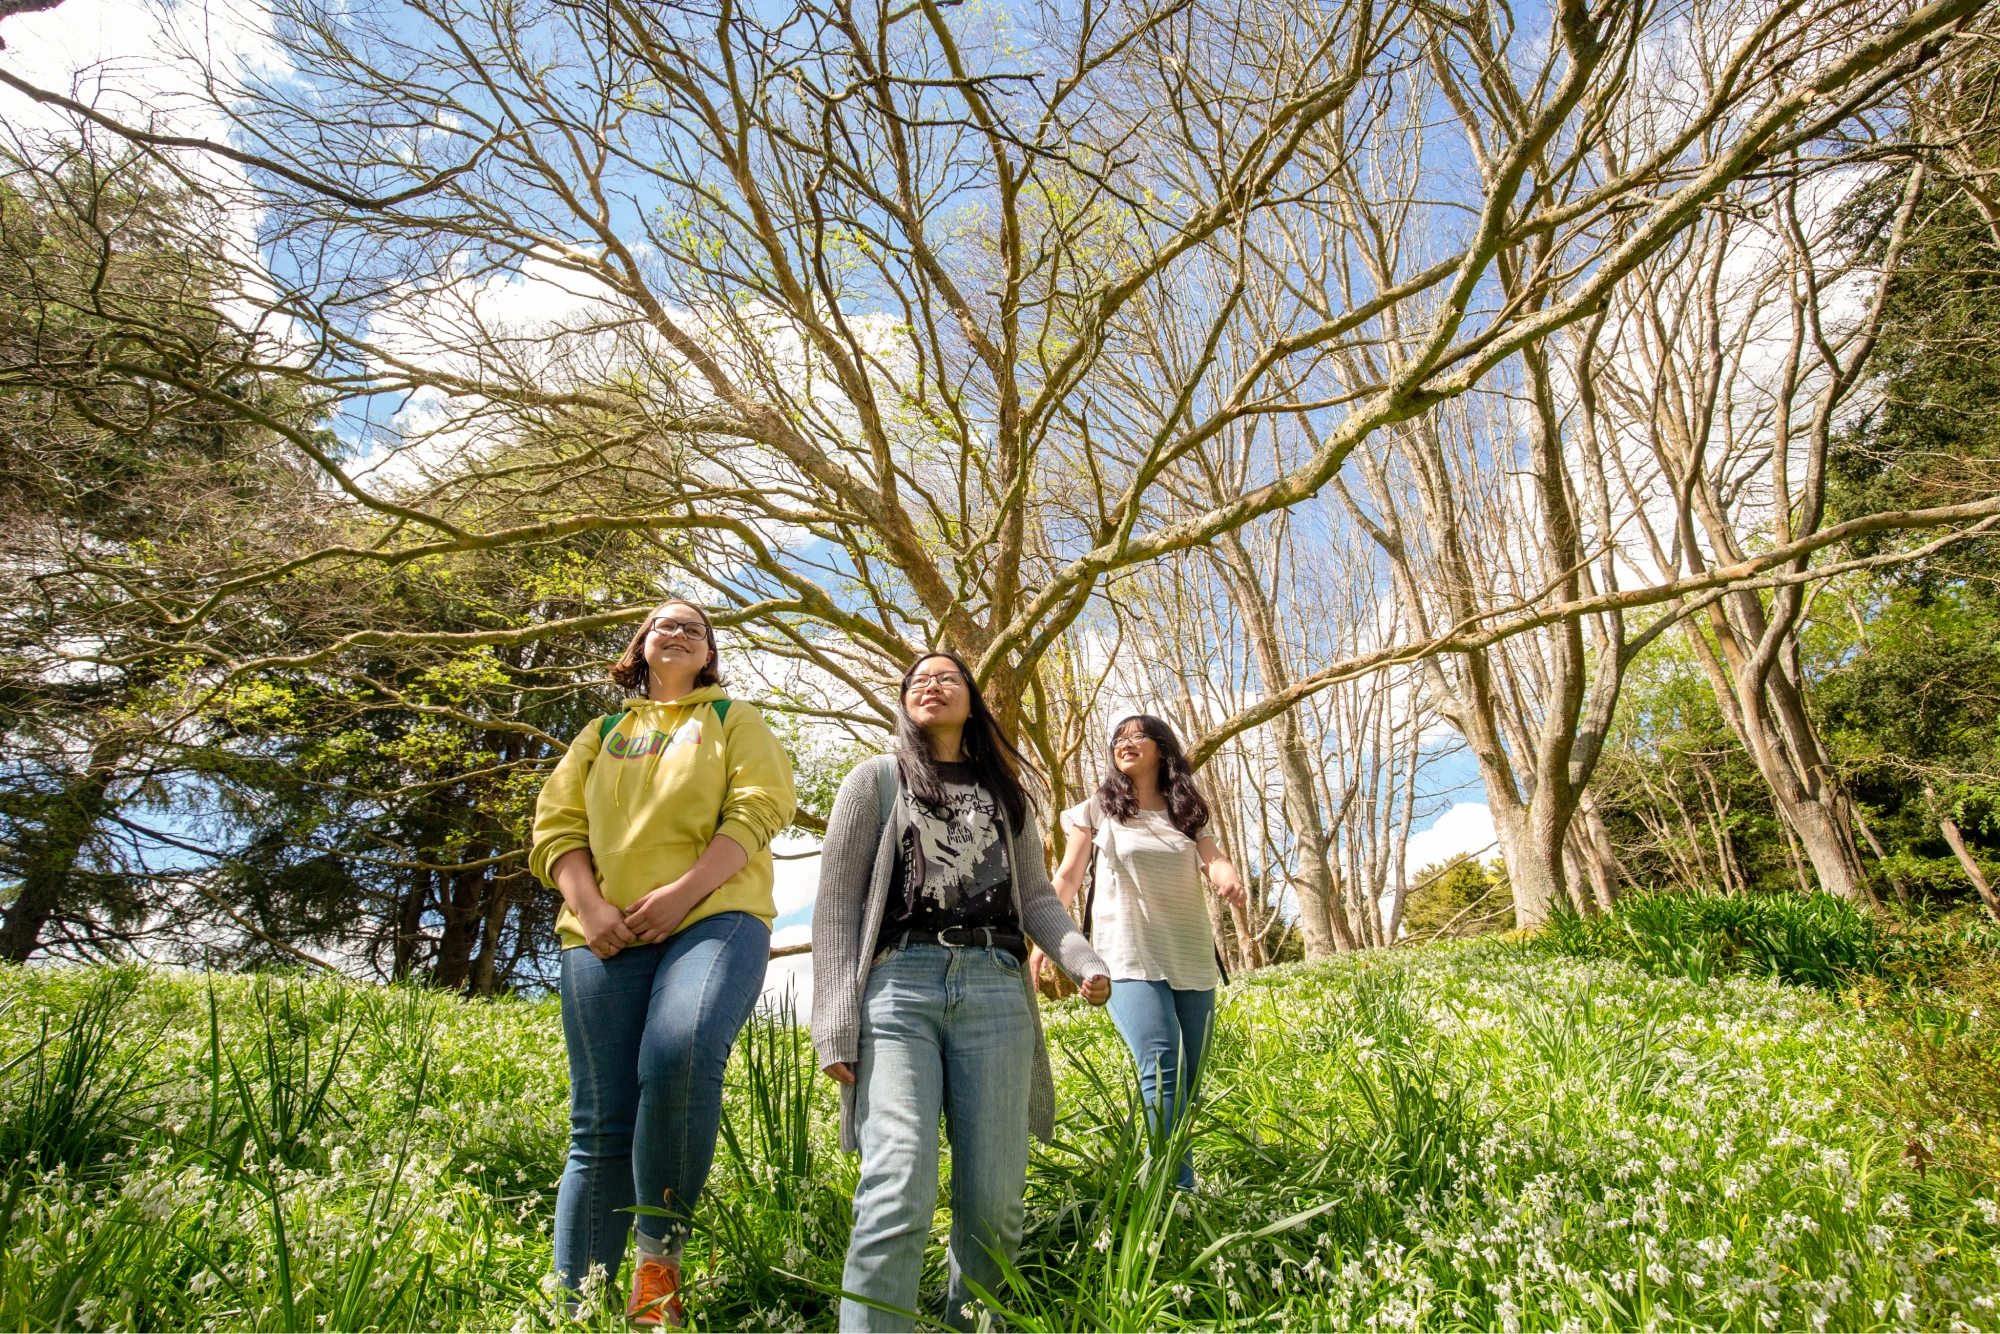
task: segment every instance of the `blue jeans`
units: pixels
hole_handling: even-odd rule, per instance
[[[923,1258],[938,1198],[939,1118],[942,1112],[952,1153],[946,1323],[953,1328],[971,1328],[961,1309],[974,1301],[967,1277],[997,1296],[1002,1273],[993,1253],[1012,1259],[1020,1243],[1029,1141],[1029,1091],[1034,1059],[1033,1019],[1019,961],[1005,951],[906,944],[871,969],[864,992],[855,1093],[855,1123],[861,1159],[852,1233],[842,1281],[845,1290],[906,1310],[916,1310]],[[910,1320],[844,1298],[839,1328],[852,1331],[911,1330]]]
[[[1138,1070],[1142,1100],[1148,1111],[1148,1123],[1157,1134],[1169,1134],[1186,1113],[1198,1080],[1215,1010],[1215,989],[1176,990],[1164,980],[1114,980],[1108,1006],[1114,1023],[1131,1051]],[[1184,1190],[1195,1186],[1191,1146],[1180,1161],[1177,1183]],[[1171,1118],[1162,1123],[1161,1110],[1172,1107]]]
[[[553,1258],[560,1283],[574,1291],[593,1268],[615,1281],[634,1216],[620,1211],[640,1202],[673,1210],[674,1218],[638,1215],[637,1227],[652,1239],[683,1237],[710,1170],[720,1125],[724,1071],[731,1048],[762,992],[771,932],[758,917],[728,911],[702,920],[658,944],[629,947],[605,960],[578,946],[561,954],[562,1017],[571,1077],[571,1143],[556,1202]]]

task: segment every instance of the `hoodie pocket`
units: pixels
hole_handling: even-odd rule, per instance
[[[689,842],[674,842],[595,854],[601,894],[615,906],[626,907],[644,895],[680,877],[695,863],[706,845]]]

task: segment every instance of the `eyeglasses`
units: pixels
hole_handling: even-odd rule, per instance
[[[910,677],[906,687],[906,694],[934,687],[941,689],[955,689],[965,685],[965,677],[959,672],[952,671],[930,674],[922,674]]]
[[[705,639],[707,626],[699,621],[685,621],[669,617],[661,617],[652,622],[648,631],[664,638],[679,638],[692,641]]]

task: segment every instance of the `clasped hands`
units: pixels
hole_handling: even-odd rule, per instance
[[[587,946],[599,959],[609,959],[626,947],[663,941],[677,930],[692,905],[683,890],[683,880],[677,880],[651,891],[622,910],[600,896],[578,910]]]

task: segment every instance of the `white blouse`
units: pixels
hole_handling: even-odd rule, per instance
[[[1214,935],[1200,878],[1196,843],[1210,831],[1205,825],[1192,840],[1174,827],[1165,811],[1136,811],[1128,823],[1109,818],[1095,797],[1062,813],[1063,824],[1093,831],[1097,861],[1092,940],[1115,980],[1163,980],[1176,990],[1208,990],[1218,985]]]

